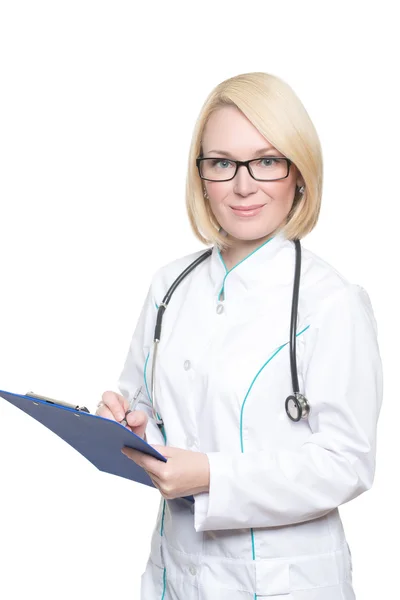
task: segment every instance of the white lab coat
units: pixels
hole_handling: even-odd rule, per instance
[[[368,295],[362,287],[349,282],[330,265],[302,245],[302,265],[297,328],[297,362],[300,390],[307,398],[311,408],[309,419],[293,423],[285,413],[285,398],[292,393],[289,353],[290,321],[295,258],[295,245],[280,232],[228,272],[217,249],[178,285],[165,312],[157,359],[156,406],[164,421],[167,445],[207,453],[210,465],[210,492],[195,495],[194,505],[183,499],[166,500],[160,495],[160,507],[151,542],[151,553],[141,580],[141,600],[252,600],[258,598],[273,600],[353,600],[351,555],[337,508],[370,488],[374,480],[377,424],[382,400],[382,368],[378,345],[376,323]],[[158,306],[175,278],[197,257],[204,253],[203,249],[169,263],[155,273],[118,383],[121,394],[129,398],[141,387],[140,408],[150,415],[147,433],[149,444],[165,444],[163,436],[151,416],[151,386],[152,346]]]

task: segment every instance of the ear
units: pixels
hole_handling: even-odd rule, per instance
[[[305,187],[305,182],[298,168],[294,165],[293,166],[295,167],[296,183],[296,187],[298,188],[304,185]]]

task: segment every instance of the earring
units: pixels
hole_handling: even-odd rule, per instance
[[[205,188],[203,188],[203,192],[204,198],[209,199],[208,194]]]
[[[298,190],[300,194],[303,194],[305,190],[305,186],[303,184]]]

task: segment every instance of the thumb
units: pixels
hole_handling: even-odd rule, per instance
[[[156,444],[151,444],[154,449],[165,457],[168,458],[168,457],[172,457],[174,454],[175,449],[169,446],[158,445]]]
[[[138,410],[138,411],[134,410],[127,415],[127,424],[132,430],[136,434],[143,438],[146,428],[148,420],[148,415],[143,411]]]
[[[139,426],[145,424],[147,425],[148,419],[148,414],[141,410],[134,410],[130,412],[129,412],[127,416],[127,423],[131,426]]]

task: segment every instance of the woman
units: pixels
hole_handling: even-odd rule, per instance
[[[288,416],[285,400],[293,392],[289,350],[291,309],[296,250],[293,240],[303,238],[317,224],[322,191],[322,155],[317,133],[303,105],[289,86],[275,76],[257,72],[235,76],[219,84],[206,99],[195,128],[190,152],[187,182],[187,210],[196,238],[211,246],[211,253],[178,285],[167,308],[157,352],[157,365],[154,390],[150,381],[154,357],[153,336],[159,307],[172,283],[187,266],[204,254],[204,249],[182,257],[160,268],[153,278],[119,382],[120,394],[105,391],[97,413],[121,421],[135,392],[139,409],[127,415],[129,427],[167,457],[167,464],[133,450],[123,449],[127,456],[146,469],[162,496],[148,563],[142,577],[142,600],[243,600],[260,598],[302,600],[353,600],[351,556],[337,508],[370,488],[374,479],[377,423],[382,399],[382,374],[375,319],[367,293],[309,250],[303,248],[297,322],[296,351],[299,388],[310,406],[297,421]]]

